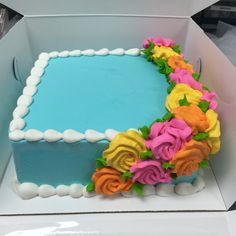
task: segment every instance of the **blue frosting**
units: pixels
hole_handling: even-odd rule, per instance
[[[157,67],[153,64],[149,62],[142,56],[96,56],[92,57],[86,56],[51,59],[42,77],[42,81],[38,86],[38,91],[30,108],[30,113],[25,117],[26,125],[25,130],[32,129],[37,129],[43,131],[50,129],[54,129],[62,132],[66,129],[70,128],[83,132],[88,129],[92,129],[103,132],[108,128],[112,128],[121,131],[127,130],[129,128],[136,128],[152,122],[156,119],[163,116],[166,111],[164,106],[165,102],[167,87],[165,76],[159,73]]]
[[[182,176],[175,178],[177,179],[172,179],[172,184],[177,185],[175,184],[182,183],[192,183],[196,178],[198,174],[198,171],[196,171],[192,173],[192,176]]]
[[[121,131],[149,124],[157,118],[162,117],[165,112],[165,103],[167,86],[165,76],[159,73],[157,68],[154,64],[147,62],[145,58],[141,56],[136,57],[128,56],[83,56],[81,57],[74,57],[51,59],[42,78],[42,82],[38,86],[38,91],[33,98],[34,101],[30,107],[30,111],[25,118],[26,124],[25,131],[29,129],[36,129],[42,131],[49,129],[54,129],[62,132],[67,129],[73,129],[83,132],[89,129],[94,129],[103,133],[107,128],[111,128]],[[48,184],[53,185],[78,183],[87,184],[90,180],[92,174],[95,169],[95,159],[101,156],[103,151],[108,145],[108,141],[104,140],[96,143],[89,143],[85,141],[69,144],[62,141],[50,143],[44,141],[36,142],[28,142],[24,141],[16,142],[12,142],[17,175],[19,182],[32,182],[38,184]],[[196,175],[182,178],[174,181],[175,184],[179,182],[192,182]]]
[[[85,185],[91,181],[91,177],[96,167],[96,158],[102,156],[102,151],[108,147],[108,142],[102,142],[90,143],[85,141],[69,144],[61,141],[52,143],[43,141],[37,142],[28,142],[25,141],[21,142],[13,142],[13,153],[18,180],[20,183],[27,182],[32,182],[39,185],[44,184],[49,184],[55,187],[61,184],[69,185],[75,183],[80,183]]]

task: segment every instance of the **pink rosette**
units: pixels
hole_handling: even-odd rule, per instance
[[[150,37],[146,39],[143,42],[143,48],[148,48],[149,46],[149,41],[153,43],[158,46],[160,46],[173,47],[174,45],[174,41],[171,39],[166,38],[158,37],[156,39],[152,37]]]
[[[154,43],[155,39],[152,37],[148,37],[150,38],[144,39],[143,44],[143,48],[147,49],[149,46],[149,42],[150,42]]]
[[[181,69],[177,68],[174,72],[169,75],[170,80],[174,81],[177,84],[181,83],[186,84],[192,88],[196,90],[198,90],[202,92],[202,84],[201,84],[193,78],[189,71],[184,69]]]
[[[191,139],[192,129],[187,125],[185,121],[173,118],[173,119],[167,122],[162,122],[154,123],[151,128],[148,140],[145,141],[145,145],[146,145],[148,149],[151,149],[156,159],[162,161],[167,161],[171,160],[175,153],[181,149],[183,145]]]
[[[209,92],[205,90],[203,91],[203,95],[201,99],[202,100],[206,101],[210,103],[209,106],[210,109],[214,110],[216,109],[218,104],[217,101],[214,100],[215,96],[216,98],[216,93],[214,92]]]
[[[172,47],[174,46],[174,41],[171,39],[161,37],[157,37],[154,42],[157,46],[161,46]]]
[[[164,170],[162,167],[160,162],[156,160],[148,160],[144,161],[141,161],[137,162],[134,166],[131,167],[131,172],[135,175],[132,177],[132,181],[135,182],[137,181],[138,182],[142,184],[146,184],[153,185],[159,183],[169,183],[171,182],[170,171],[168,170]]]

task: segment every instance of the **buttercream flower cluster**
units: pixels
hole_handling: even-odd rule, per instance
[[[155,39],[151,37],[143,41],[143,52],[149,62],[157,64],[160,72],[166,76],[167,83],[169,83],[168,92],[165,105],[167,110],[166,114],[160,119],[155,120],[152,124],[144,126],[137,131],[131,130],[117,134],[103,153],[102,157],[97,159],[97,167],[92,176],[92,182],[87,185],[87,191],[95,190],[96,194],[110,195],[122,192],[130,191],[132,189],[142,196],[143,185],[155,185],[161,183],[171,183],[173,179],[182,176],[190,176],[200,168],[204,168],[208,166],[209,155],[217,153],[220,148],[220,123],[216,112],[217,104],[215,99],[216,94],[199,82],[199,76],[194,70],[193,66],[185,60],[184,55],[181,54],[179,46],[175,44],[173,40],[159,37]]]

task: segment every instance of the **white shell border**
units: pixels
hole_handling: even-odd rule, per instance
[[[97,51],[92,49],[67,51],[67,50],[59,52],[55,51],[48,53],[44,52],[40,54],[38,58],[35,62],[30,75],[26,80],[26,86],[24,87],[22,95],[18,98],[17,102],[17,106],[13,112],[13,118],[10,123],[9,130],[9,139],[16,142],[18,141],[25,140],[30,142],[44,140],[48,142],[56,142],[62,140],[67,143],[71,143],[78,142],[82,140],[86,140],[92,143],[97,142],[102,140],[106,140],[111,141],[119,132],[113,129],[108,129],[103,133],[97,131],[92,129],[88,129],[85,133],[81,133],[75,130],[69,129],[66,130],[62,133],[52,129],[49,129],[44,132],[34,129],[30,129],[26,131],[26,132],[22,130],[26,124],[24,117],[29,113],[30,106],[33,101],[33,97],[37,90],[37,86],[41,81],[41,77],[44,73],[50,59],[61,57],[68,57],[91,56],[100,56],[115,55],[120,56],[125,55],[134,56],[138,56],[141,54],[141,50],[137,48],[134,48],[126,50],[122,48],[118,48],[113,50],[108,50],[106,47]]]
[[[65,196],[69,196],[73,198],[79,198],[83,196],[87,198],[96,196],[96,192],[87,192],[86,187],[81,184],[59,185],[56,187],[50,186],[52,185],[44,184],[39,186],[33,183],[20,183],[16,180],[14,183],[13,187],[15,191],[22,199],[26,200],[31,199],[38,196],[43,198],[47,198],[56,195],[61,197]],[[191,195],[198,192],[202,191],[205,187],[205,183],[202,177],[198,176],[192,183],[180,183],[176,185],[166,184],[160,184],[156,186],[148,185],[144,186],[144,196],[148,196],[157,195],[161,197],[166,197],[176,195],[176,194],[182,196]],[[132,191],[128,192],[121,193],[122,196],[127,197],[137,197],[136,193]]]

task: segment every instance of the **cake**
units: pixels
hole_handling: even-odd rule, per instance
[[[54,195],[63,196],[69,195],[75,198],[82,196],[109,195],[120,194],[124,196],[132,195],[143,196],[153,193],[162,196],[172,191],[182,195],[199,191],[204,187],[204,183],[199,175],[199,169],[208,167],[209,155],[217,153],[220,148],[220,125],[216,111],[217,103],[215,99],[216,94],[199,82],[200,75],[195,72],[193,66],[187,62],[179,47],[173,40],[159,37],[155,38],[151,37],[143,41],[143,49],[134,48],[126,50],[119,48],[113,50],[103,49],[96,51],[92,49],[44,53],[40,54],[32,69],[22,93],[18,100],[9,129],[9,137],[12,147],[17,180],[15,188],[18,194],[24,199],[29,199],[36,196],[47,197]]]

